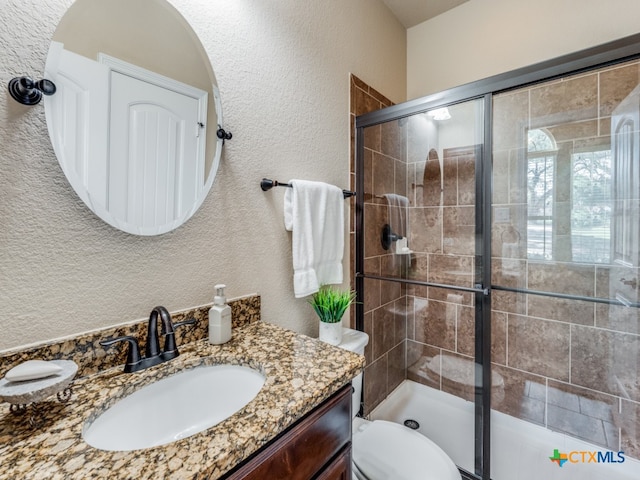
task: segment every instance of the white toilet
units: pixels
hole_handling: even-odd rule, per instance
[[[353,388],[353,436],[352,440],[353,472],[353,480],[381,480],[385,479],[402,480],[460,480],[461,476],[454,463],[440,447],[423,435],[400,424],[381,420],[369,421],[356,417],[360,406],[362,383],[362,373],[352,380]],[[364,349],[370,339],[366,333],[344,328],[342,342],[339,346],[359,354],[364,354]]]

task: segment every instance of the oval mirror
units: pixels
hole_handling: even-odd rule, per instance
[[[45,112],[50,137],[58,160],[69,182],[86,205],[105,222],[128,233],[140,235],[158,235],[175,229],[191,217],[200,206],[211,187],[218,167],[223,141],[215,135],[222,120],[220,99],[212,67],[201,43],[182,15],[165,0],[77,0],[66,12],[55,31],[45,67],[45,76],[57,85],[57,93],[45,98]]]

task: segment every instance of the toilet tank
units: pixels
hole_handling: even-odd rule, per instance
[[[343,333],[342,342],[337,346],[361,355],[364,355],[365,348],[369,341],[369,336],[364,332],[346,328],[343,328]],[[355,417],[360,409],[360,404],[362,388],[362,374],[358,374],[352,381],[353,388],[354,390],[352,396],[352,416]]]

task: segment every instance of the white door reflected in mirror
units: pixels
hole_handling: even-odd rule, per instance
[[[199,118],[199,102],[192,97],[118,72],[111,72],[108,178],[108,196],[105,203],[109,212],[119,218],[125,218],[127,222],[147,228],[172,222],[182,217],[198,196],[203,185],[205,136],[198,133],[206,118]],[[206,105],[206,91],[203,99]]]
[[[190,30],[177,11],[164,0],[141,0],[133,3],[126,0],[78,0],[65,14],[54,36],[47,60],[46,75],[58,85],[58,92],[44,102],[50,137],[61,167],[73,188],[89,208],[107,223],[129,233],[141,235],[157,235],[175,229],[194,214],[206,196],[215,176],[221,153],[222,141],[215,134],[221,119],[220,99],[210,64],[201,65],[207,57],[194,32]],[[154,25],[147,21],[136,24],[132,19],[144,12],[145,18],[153,11]],[[113,1],[127,3],[120,16]],[[86,31],[99,32],[87,43]],[[122,35],[112,35],[116,25]],[[128,48],[134,40],[136,49]]]

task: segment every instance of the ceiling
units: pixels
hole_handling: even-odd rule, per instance
[[[407,29],[443,13],[460,5],[469,0],[382,0],[386,5]]]

